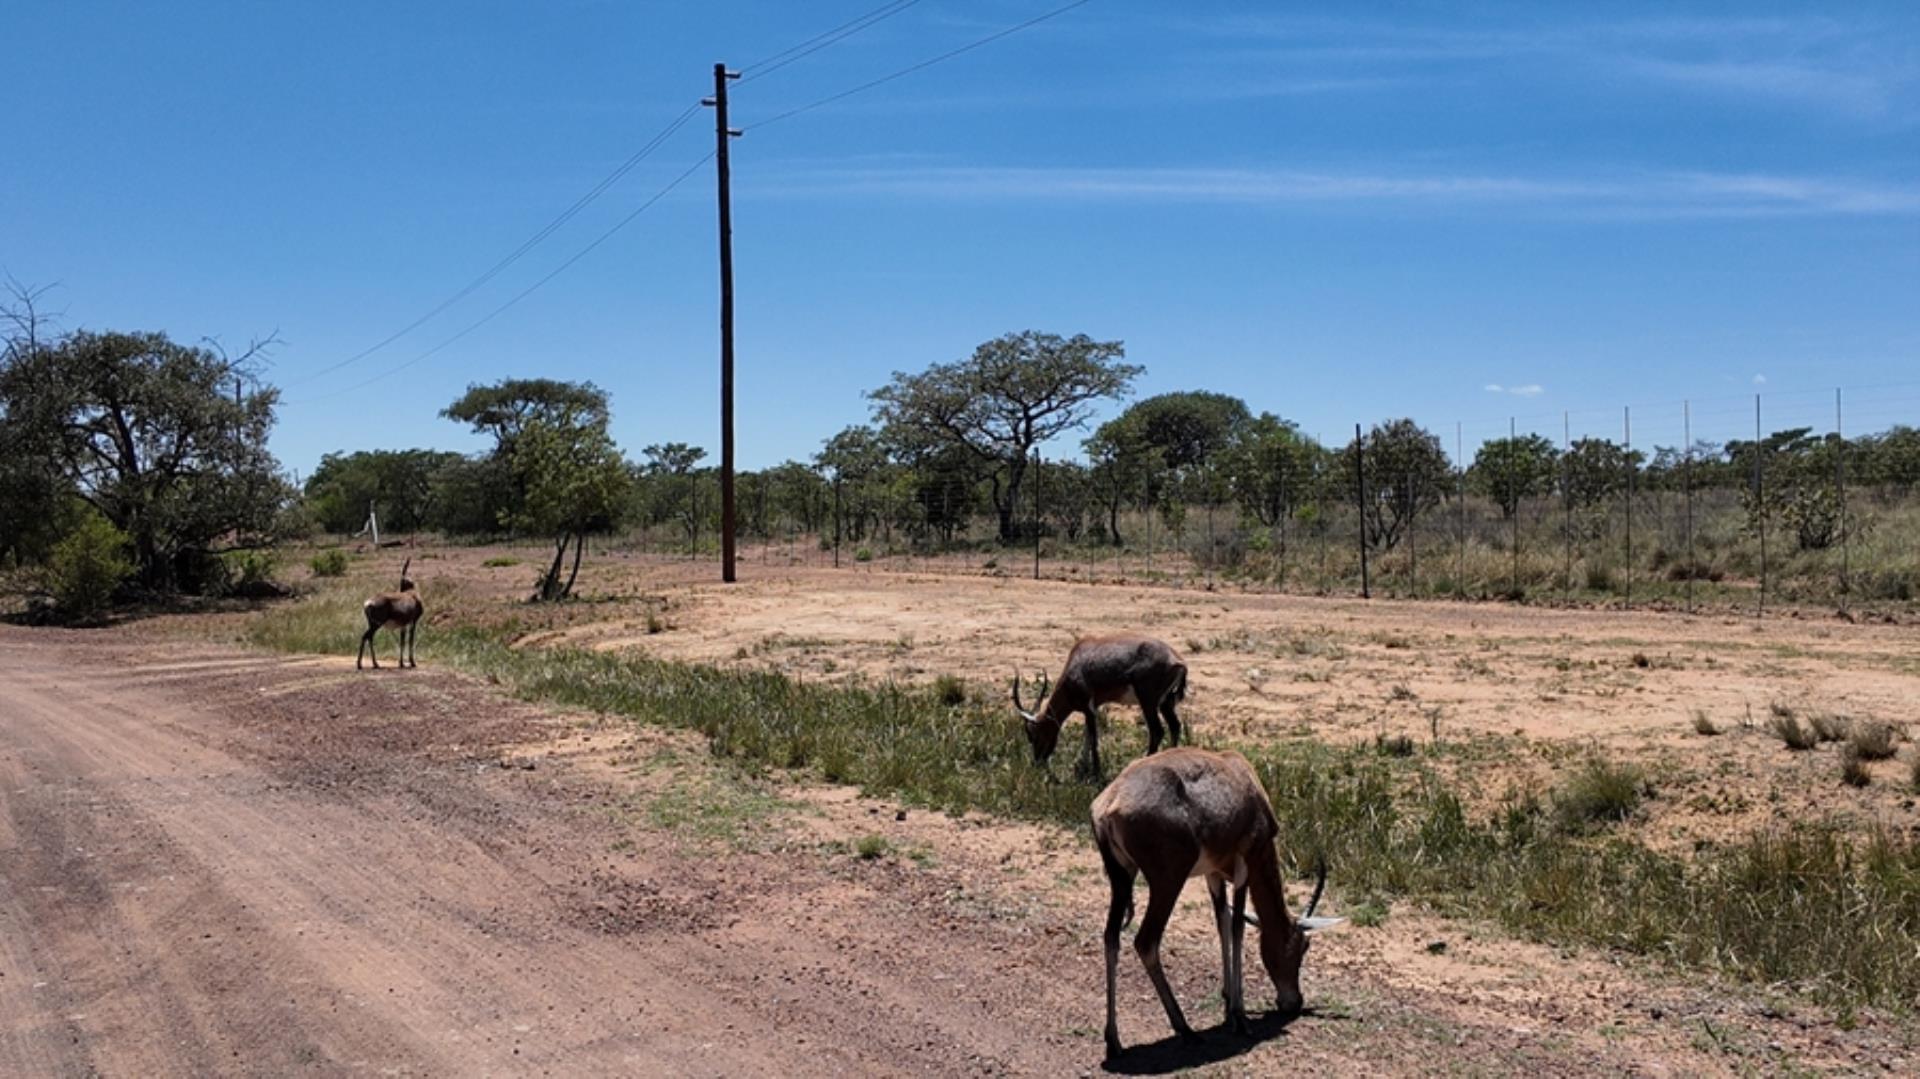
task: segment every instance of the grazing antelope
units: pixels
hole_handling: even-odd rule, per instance
[[[367,627],[361,639],[359,653],[356,658],[356,669],[361,669],[364,656],[372,654],[374,668],[379,669],[374,637],[381,627],[395,628],[399,638],[399,662],[402,667],[418,666],[414,659],[414,646],[417,640],[417,628],[425,609],[415,590],[415,583],[406,575],[411,563],[409,557],[403,565],[398,591],[382,593],[367,599],[363,606]]]
[[[1158,751],[1163,737],[1162,716],[1173,745],[1181,743],[1181,725],[1173,705],[1185,697],[1188,669],[1169,645],[1155,638],[1130,634],[1082,638],[1072,647],[1057,685],[1050,690],[1043,680],[1041,706],[1037,712],[1028,711],[1021,700],[1018,674],[1013,681],[1013,698],[1038,763],[1045,763],[1054,752],[1064,721],[1076,712],[1084,713],[1086,757],[1093,775],[1102,775],[1098,752],[1097,708],[1108,703],[1138,703],[1149,733],[1149,753]]]
[[[1104,936],[1107,988],[1106,1048],[1110,1059],[1121,1054],[1115,1004],[1120,933],[1132,917],[1135,876],[1146,876],[1150,896],[1134,944],[1176,1033],[1188,1041],[1197,1037],[1185,1021],[1161,965],[1159,947],[1168,920],[1187,878],[1206,876],[1221,942],[1227,1026],[1236,1033],[1248,1032],[1243,989],[1243,928],[1249,921],[1260,929],[1260,957],[1277,990],[1279,1012],[1297,1014],[1302,1002],[1298,976],[1308,945],[1307,934],[1345,920],[1313,916],[1325,883],[1324,862],[1303,916],[1295,921],[1287,912],[1275,842],[1278,826],[1268,798],[1250,764],[1238,754],[1187,747],[1132,761],[1091,804],[1093,833],[1112,892]],[[1258,917],[1245,911],[1249,891]]]

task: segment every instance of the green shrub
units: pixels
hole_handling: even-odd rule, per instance
[[[1565,832],[1582,833],[1604,824],[1624,821],[1631,817],[1645,793],[1645,776],[1640,768],[1627,764],[1616,764],[1596,755],[1587,761],[1554,796],[1555,821]]]
[[[135,566],[127,555],[128,537],[103,517],[89,513],[53,547],[45,567],[45,585],[61,613],[67,618],[81,620],[95,618],[107,608],[120,585],[134,572]]]
[[[874,556],[872,549],[866,546],[861,546],[854,552],[854,557],[857,562],[868,562],[872,560]]]
[[[522,564],[522,560],[511,556],[495,556],[487,559],[482,563],[483,567],[490,568],[500,568],[517,566]]]
[[[891,845],[885,837],[877,834],[867,834],[858,839],[856,843],[856,853],[861,860],[873,860],[883,857],[889,852]]]
[[[938,677],[934,684],[935,695],[941,704],[949,706],[957,706],[965,703],[967,699],[967,689],[963,680],[951,674],[943,674]]]
[[[309,563],[313,576],[324,578],[341,577],[346,573],[349,563],[348,556],[342,551],[335,549],[321,552],[313,556]]]
[[[236,552],[226,558],[232,574],[232,586],[235,590],[244,592],[252,588],[269,583],[278,567],[278,556],[272,551],[261,549]]]

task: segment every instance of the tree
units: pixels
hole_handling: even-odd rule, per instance
[[[852,540],[865,539],[871,525],[879,520],[879,504],[890,478],[891,463],[887,445],[871,426],[853,424],[825,441],[822,450],[815,456],[815,464],[840,489],[842,527]]]
[[[43,463],[55,485],[91,506],[130,539],[139,581],[159,590],[192,583],[216,540],[242,546],[269,536],[292,493],[265,444],[278,392],[253,378],[252,365],[264,346],[258,343],[235,359],[212,348],[183,347],[159,333],[80,332],[8,351],[0,367],[0,415],[4,415],[9,449]]]
[[[1576,508],[1585,509],[1599,504],[1625,488],[1629,473],[1640,466],[1644,456],[1638,451],[1629,451],[1620,445],[1603,438],[1583,438],[1572,442],[1563,460],[1563,493]]]
[[[1549,494],[1553,489],[1560,454],[1551,441],[1537,434],[1528,435],[1490,440],[1480,447],[1466,477],[1468,484],[1475,492],[1493,499],[1501,509],[1503,518],[1512,519],[1522,500]]]
[[[1066,541],[1077,543],[1085,530],[1088,515],[1095,503],[1090,471],[1086,466],[1069,461],[1047,464],[1040,477],[1041,499],[1045,520]]]
[[[418,449],[397,451],[381,450],[326,454],[303,488],[311,511],[322,528],[337,533],[356,531],[365,522],[370,504],[378,506],[382,527],[397,533],[435,526],[440,522],[436,503],[442,490],[436,482],[441,472],[464,462],[463,456],[455,452]]]
[[[1137,430],[1131,425],[1117,425],[1110,421],[1097,430],[1084,444],[1090,463],[1090,482],[1095,500],[1107,515],[1107,539],[1117,547],[1123,542],[1117,523],[1120,511],[1127,506],[1151,502],[1155,471],[1159,466],[1158,456],[1139,439]]]
[[[1315,458],[1324,451],[1300,435],[1296,425],[1267,412],[1247,423],[1223,455],[1226,478],[1241,507],[1269,529],[1291,516],[1311,489]]]
[[[539,422],[551,428],[583,428],[597,421],[603,423],[609,418],[608,395],[590,382],[577,383],[540,378],[536,379],[508,379],[489,386],[470,384],[466,392],[441,412],[442,417],[470,425],[477,432],[493,435],[499,450],[510,454],[515,441],[529,424]]]
[[[672,519],[679,521],[690,545],[697,539],[702,517],[698,506],[699,462],[706,457],[706,450],[685,443],[671,442],[646,446],[642,452],[645,462],[639,471],[645,480],[645,518],[650,524]]]
[[[517,434],[510,460],[512,471],[525,495],[522,505],[510,514],[508,522],[516,530],[553,537],[557,555],[539,581],[536,599],[555,602],[571,595],[578,574],[587,534],[612,529],[627,494],[628,468],[608,434],[605,419],[560,424],[538,416],[527,422]],[[571,570],[563,584],[559,573],[571,543],[573,556]]]
[[[1359,502],[1356,478],[1355,446],[1349,445],[1340,455],[1341,473],[1362,513],[1364,538],[1369,549],[1392,550],[1421,513],[1437,504],[1453,470],[1438,437],[1405,418],[1374,426],[1362,442],[1366,500]]]
[[[986,341],[966,360],[934,365],[916,376],[896,371],[890,384],[871,393],[876,415],[895,444],[960,447],[977,458],[988,471],[1001,541],[1013,540],[1020,495],[1034,447],[1084,423],[1095,402],[1124,395],[1142,368],[1120,362],[1125,353],[1122,343],[1025,331]]]
[[[1200,391],[1162,394],[1136,403],[1107,425],[1130,430],[1139,444],[1154,451],[1168,470],[1180,474],[1208,464],[1229,447],[1253,421],[1246,403],[1229,395]]]

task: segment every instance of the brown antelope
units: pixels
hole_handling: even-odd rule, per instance
[[[1064,721],[1077,711],[1085,716],[1086,759],[1094,775],[1102,775],[1098,751],[1097,708],[1107,703],[1138,703],[1149,733],[1149,753],[1158,751],[1163,737],[1162,716],[1173,745],[1180,745],[1182,729],[1173,705],[1185,697],[1188,669],[1171,647],[1156,638],[1127,634],[1080,638],[1071,649],[1057,686],[1041,685],[1042,703],[1037,712],[1028,711],[1021,700],[1018,674],[1013,681],[1013,697],[1037,763],[1045,763],[1054,752]]]
[[[414,646],[417,640],[417,628],[425,609],[415,590],[415,583],[406,576],[411,563],[409,557],[403,565],[398,591],[382,593],[367,599],[363,605],[367,627],[361,639],[359,653],[356,658],[356,669],[361,669],[364,657],[371,653],[375,670],[380,668],[374,639],[377,631],[384,627],[395,629],[399,638],[399,662],[402,667],[418,666],[414,659]]]
[[[1224,999],[1229,1030],[1248,1032],[1243,989],[1243,934],[1248,921],[1260,928],[1260,957],[1277,990],[1279,1012],[1292,1015],[1301,1009],[1300,968],[1308,946],[1307,934],[1345,920],[1313,916],[1325,884],[1324,862],[1303,916],[1295,921],[1287,912],[1275,842],[1278,826],[1268,798],[1250,764],[1238,754],[1187,747],[1132,761],[1091,804],[1093,832],[1111,888],[1111,903],[1104,933],[1107,1000],[1105,1039],[1109,1059],[1122,1052],[1116,1020],[1116,980],[1121,931],[1132,918],[1135,875],[1146,876],[1150,896],[1134,944],[1177,1035],[1190,1041],[1197,1037],[1185,1021],[1161,965],[1159,948],[1166,924],[1187,879],[1206,876],[1222,950]],[[1249,891],[1258,917],[1245,911]]]

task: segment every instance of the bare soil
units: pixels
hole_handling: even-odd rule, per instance
[[[357,671],[343,658],[288,659],[194,640],[246,616],[164,619],[98,632],[0,628],[0,1074],[1083,1074],[1102,1067],[1100,927],[1107,888],[1082,837],[1054,829],[910,811],[838,788],[747,779],[706,755],[697,739],[532,706],[443,669]],[[712,568],[619,559],[588,565],[588,601],[554,611],[514,608],[528,637],[845,677],[964,675],[985,682],[1057,662],[1075,633],[1151,626],[1185,651],[1194,671],[1193,718],[1238,738],[1370,738],[1381,728],[1426,737],[1437,704],[1442,737],[1503,752],[1462,755],[1460,767],[1552,772],[1570,743],[1670,758],[1737,793],[1771,787],[1825,808],[1858,797],[1857,813],[1910,820],[1890,766],[1864,794],[1841,789],[1830,749],[1793,755],[1758,733],[1694,736],[1687,710],[1705,706],[1728,725],[1777,698],[1894,718],[1916,698],[1913,640],[1897,627],[1714,621],[1401,603],[1390,605],[757,567],[733,590],[701,582]],[[1308,1013],[1288,1024],[1267,1018],[1250,1041],[1211,1030],[1197,1049],[1174,1043],[1138,962],[1122,956],[1124,1071],[1201,1067],[1233,1074],[1730,1074],[1795,1070],[1913,1073],[1920,1065],[1920,1030],[1875,1012],[1844,1021],[1794,1001],[1594,953],[1541,948],[1480,926],[1397,909],[1380,927],[1347,926],[1323,936],[1307,959]],[[1189,1013],[1204,1030],[1219,1023],[1217,946],[1196,885],[1174,919],[1166,963]],[[457,549],[415,563],[429,610],[455,589],[504,603],[524,592],[526,568],[479,566],[497,550]],[[1795,810],[1793,802],[1728,813],[1693,810],[1662,792],[1653,828],[1722,828]]]

